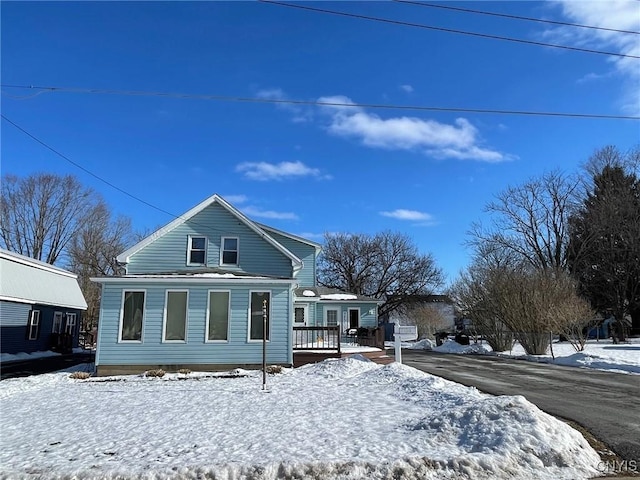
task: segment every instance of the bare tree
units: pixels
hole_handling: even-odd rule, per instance
[[[487,205],[486,211],[492,214],[492,225],[487,229],[479,223],[473,223],[470,233],[472,239],[469,243],[476,248],[495,249],[515,255],[536,268],[565,268],[567,262],[568,236],[568,220],[576,205],[580,184],[579,179],[566,176],[558,172],[552,172],[518,186],[509,188],[497,196],[495,200]]]
[[[96,196],[92,190],[83,187],[75,177],[42,173],[23,178],[12,175],[5,175],[2,180],[0,211],[0,238],[4,247],[9,250],[52,264],[59,262],[68,244],[90,215],[96,203]]]
[[[418,304],[411,307],[407,311],[406,316],[410,324],[414,324],[417,328],[419,338],[433,338],[435,333],[450,327],[445,316],[439,308],[435,305]]]
[[[83,225],[81,229],[72,239],[69,246],[69,268],[78,275],[78,281],[88,306],[87,310],[83,317],[84,325],[86,331],[97,325],[99,314],[101,291],[100,285],[90,281],[91,277],[107,276],[120,274],[123,270],[116,260],[117,255],[128,248],[135,240],[135,236],[132,232],[131,222],[128,217],[120,217],[113,219],[109,208],[101,199],[94,209],[91,216]]]
[[[430,254],[420,254],[416,247],[405,234],[385,231],[374,235],[362,234],[326,234],[324,248],[319,260],[318,273],[318,281],[321,285],[385,300],[379,308],[379,313],[382,318],[397,309],[408,296],[430,294],[443,283],[443,275]]]

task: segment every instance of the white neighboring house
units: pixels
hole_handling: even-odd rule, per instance
[[[0,249],[0,352],[13,354],[23,352],[27,353],[50,350],[69,351],[77,346],[82,312],[88,308],[78,283],[76,275],[68,271],[23,255]]]

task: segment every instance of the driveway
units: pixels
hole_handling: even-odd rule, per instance
[[[573,367],[567,367],[489,356],[442,354],[412,350],[402,350],[403,363],[426,372],[496,395],[522,395],[542,410],[555,416],[577,422],[606,444],[623,459],[640,463],[640,376]]]
[[[25,360],[6,362],[0,364],[0,381],[9,378],[23,377],[37,374],[53,372],[59,370],[65,369],[83,363],[93,363],[95,360],[95,355],[92,351],[91,352],[79,353],[51,356]]]

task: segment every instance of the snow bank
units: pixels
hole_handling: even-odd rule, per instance
[[[441,346],[437,346],[433,348],[433,351],[441,353],[469,354],[483,354],[491,351],[490,347],[484,344],[479,344],[462,345],[450,339],[446,339]]]
[[[522,397],[493,397],[400,364],[381,366],[362,358],[332,360],[291,370],[268,377],[269,393],[261,392],[261,372],[241,372],[247,377],[227,378],[191,374],[178,381],[177,374],[168,374],[161,378],[126,376],[72,380],[66,372],[0,382],[4,431],[0,437],[0,478],[186,479],[205,478],[263,480],[297,478],[321,480],[475,478],[580,479],[597,475],[599,458],[578,432],[536,408]]]

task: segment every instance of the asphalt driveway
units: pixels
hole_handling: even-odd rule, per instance
[[[403,350],[403,363],[426,372],[496,395],[522,395],[544,411],[558,417],[577,422],[606,444],[623,459],[640,463],[640,375],[613,373],[591,369],[559,366],[491,356],[440,354],[415,350]]]

